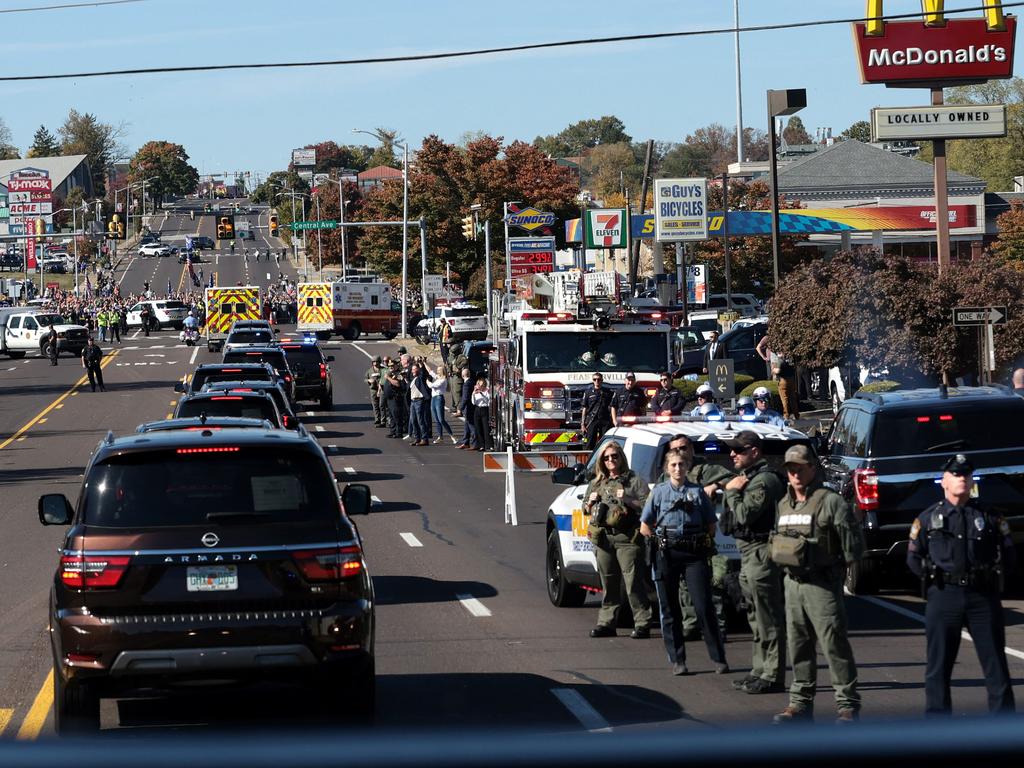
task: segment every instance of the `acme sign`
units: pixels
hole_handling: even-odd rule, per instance
[[[984,18],[945,18],[943,0],[924,0],[924,21],[882,21],[883,5],[882,0],[868,0],[866,21],[853,24],[853,32],[859,59],[862,82],[902,86],[926,86],[1012,77],[1016,18],[1004,16],[1001,5],[998,1],[987,5]]]

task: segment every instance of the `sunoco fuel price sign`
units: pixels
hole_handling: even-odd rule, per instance
[[[656,222],[655,239],[662,242],[704,240],[708,238],[706,201],[707,195],[707,181],[703,178],[687,178],[685,179],[659,179],[655,181],[655,218]]]

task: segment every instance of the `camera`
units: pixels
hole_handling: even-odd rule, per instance
[[[591,510],[590,519],[590,523],[596,527],[605,527],[610,509],[609,505],[604,502],[596,502]]]

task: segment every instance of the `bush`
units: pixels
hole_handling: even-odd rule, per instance
[[[901,388],[902,384],[899,382],[888,380],[881,380],[864,385],[860,390],[863,391],[873,393],[881,393],[893,391]]]
[[[674,386],[683,394],[684,398],[688,401],[696,399],[696,389],[702,384],[707,383],[708,379],[708,375],[701,375],[695,380],[678,379],[674,382]],[[735,386],[738,393],[739,392],[753,383],[753,377],[743,374],[737,374],[735,377]]]
[[[753,381],[740,392],[739,395],[751,397],[754,390],[760,387],[764,387],[768,389],[771,396],[770,401],[770,408],[781,412],[781,400],[778,390],[778,383],[773,380],[762,380],[760,381]]]

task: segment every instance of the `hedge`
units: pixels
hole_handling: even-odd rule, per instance
[[[879,393],[889,392],[894,390],[901,389],[902,383],[890,380],[881,380],[864,385],[861,390],[866,392]]]

